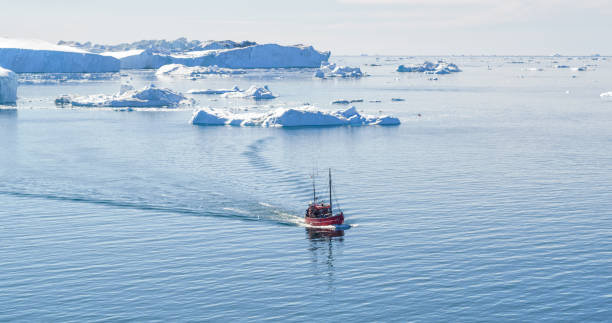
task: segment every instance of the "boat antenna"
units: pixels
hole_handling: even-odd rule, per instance
[[[330,212],[333,217],[332,200],[332,183],[331,172],[331,168],[329,168],[329,198]]]

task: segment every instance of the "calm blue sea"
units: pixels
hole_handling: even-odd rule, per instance
[[[63,94],[113,93],[119,90],[119,76],[106,80],[21,85],[18,106],[0,109],[0,321],[46,322],[127,321],[466,322],[564,322],[609,321],[612,317],[612,104],[598,95],[612,90],[612,62],[587,58],[516,57],[448,57],[464,71],[430,80],[431,75],[393,72],[396,66],[432,58],[364,57],[337,57],[332,60],[361,68],[372,76],[356,80],[313,80],[313,70],[254,70],[244,75],[196,80],[157,79],[152,71],[124,71],[137,87],[150,83],[179,90],[267,84],[279,98],[266,103],[195,95],[198,106],[255,111],[307,103],[334,110],[331,100],[364,99],[356,108],[370,114],[390,114],[400,117],[403,125],[392,127],[345,127],[280,129],[196,126],[189,124],[192,108],[169,111],[115,111],[111,109],[56,108],[52,100]],[[337,200],[352,228],[340,234],[315,233],[299,224],[311,196],[312,168],[320,169],[315,179],[325,195],[326,168],[332,168]],[[554,60],[576,67],[590,64],[588,72],[553,68]]]

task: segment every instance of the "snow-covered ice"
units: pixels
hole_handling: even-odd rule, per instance
[[[294,108],[278,108],[269,112],[259,113],[236,114],[225,111],[208,108],[196,110],[192,116],[191,123],[198,125],[222,125],[245,126],[276,127],[326,126],[343,126],[382,125],[399,125],[400,121],[398,118],[389,116],[378,116],[362,115],[353,107],[344,110],[334,111],[325,111],[309,106]]]
[[[266,84],[262,87],[257,87],[256,85],[252,85],[251,87],[244,91],[229,91],[223,94],[222,93],[222,97],[227,98],[245,98],[259,100],[269,99],[273,99],[277,97],[277,96],[273,94]]]
[[[68,46],[61,46],[38,40],[28,40],[4,38],[0,37],[0,66],[7,68],[17,73],[83,73],[114,72],[119,71],[120,65],[119,60],[115,58],[91,53],[75,48]]]
[[[161,88],[157,88],[152,84],[140,90],[130,90],[126,88],[124,92],[121,92],[114,95],[107,95],[101,94],[69,98],[73,106],[88,107],[166,107],[173,108],[182,105],[186,105],[193,104],[193,100],[187,98],[180,93],[175,92],[169,89]],[[66,97],[62,96],[62,103],[66,103]]]
[[[225,68],[221,68],[216,65],[208,66],[193,66],[191,67],[180,64],[170,64],[160,67],[156,72],[156,77],[177,77],[194,78],[198,78],[209,75],[223,75],[244,74],[247,73],[243,70]]]
[[[192,89],[187,91],[187,93],[192,94],[197,94],[214,95],[223,94],[233,92],[239,92],[241,91],[238,86],[234,86],[233,88],[229,89]]]
[[[339,66],[334,63],[322,62],[320,68],[315,72],[314,77],[320,78],[333,77],[354,78],[358,78],[363,76],[361,69],[357,67]]]
[[[608,92],[605,92],[600,94],[600,97],[603,99],[608,99],[612,100],[612,91]]]
[[[421,64],[415,64],[406,66],[404,65],[399,65],[396,72],[415,72],[437,74],[448,74],[457,72],[461,72],[457,65],[443,61],[439,61],[436,63],[426,61]]]
[[[169,53],[157,51],[151,48],[147,49],[133,49],[122,51],[109,51],[101,54],[114,57],[121,61],[121,68],[128,69],[148,69],[157,68],[169,64],[181,64],[187,66],[209,66],[216,65],[220,67],[238,69],[265,68],[318,67],[329,58],[331,52],[321,52],[316,50],[311,46],[300,45],[286,46],[275,44],[261,44],[249,43],[253,45],[241,47],[213,49],[204,49]]]
[[[13,71],[0,67],[0,104],[15,103],[17,99],[17,91],[18,83],[16,74]]]

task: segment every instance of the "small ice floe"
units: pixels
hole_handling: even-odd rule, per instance
[[[54,100],[55,105],[57,105],[62,106],[71,104],[71,97],[68,95],[63,95]]]
[[[608,92],[605,92],[600,94],[600,97],[603,99],[608,100],[612,100],[612,91]]]
[[[320,68],[315,72],[314,77],[321,78],[333,77],[352,78],[359,78],[364,76],[360,68],[357,67],[339,66],[334,63],[322,62]]]
[[[357,103],[361,103],[365,101],[362,99],[355,99],[353,100],[340,100],[332,101],[331,104],[346,104]]]
[[[527,71],[544,71],[544,69],[542,68],[528,68]]]
[[[428,80],[432,81],[436,81],[439,79],[436,77],[431,77],[429,78],[428,79]]]
[[[278,108],[269,112],[245,114],[236,114],[226,111],[207,108],[196,110],[192,116],[191,123],[197,125],[221,125],[244,126],[275,127],[330,126],[353,126],[376,125],[399,125],[400,121],[398,118],[386,115],[380,116],[362,115],[353,107],[344,110],[334,111],[325,111],[309,106],[304,107],[292,108]]]
[[[180,105],[190,105],[195,102],[191,99],[187,98],[180,93],[164,88],[157,88],[152,84],[140,90],[128,90],[122,93],[121,92],[114,95],[107,95],[103,94],[75,97],[63,96],[55,100],[60,104],[65,104],[69,100],[72,106],[87,107],[136,107],[140,108],[159,107],[165,107],[174,108]]]
[[[558,64],[554,66],[555,68],[560,69],[567,69],[571,67],[568,65],[562,65]]]
[[[461,72],[457,65],[443,61],[439,61],[436,63],[426,61],[421,64],[415,64],[406,66],[404,65],[399,65],[396,72],[415,72],[435,74],[448,74],[457,72]]]
[[[10,70],[0,67],[0,104],[11,104],[15,103],[17,99],[17,95],[18,79],[16,73]]]
[[[210,66],[187,66],[180,64],[168,64],[160,67],[155,73],[157,77],[173,77],[198,78],[204,77],[210,75],[228,75],[245,74],[246,71],[238,69],[221,68],[216,65]]]
[[[229,89],[192,89],[187,91],[188,94],[199,94],[212,95],[216,95],[228,93],[233,92],[239,92],[241,91],[238,86],[234,86],[233,88]]]
[[[391,101],[394,102],[400,102],[405,101],[405,99],[399,98],[392,98]]]
[[[582,66],[580,67],[572,68],[573,71],[587,71],[588,67],[587,69],[587,66]]]
[[[383,101],[379,100],[371,100],[367,102],[371,103],[380,103]]]
[[[273,94],[266,84],[262,87],[257,87],[256,85],[252,85],[250,88],[244,91],[232,91],[222,94],[222,97],[227,98],[244,98],[258,100],[273,99],[277,97],[277,96]]]

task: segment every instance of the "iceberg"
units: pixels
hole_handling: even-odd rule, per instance
[[[11,104],[16,102],[17,98],[17,91],[18,83],[16,74],[13,71],[0,67],[0,104]]]
[[[322,62],[320,68],[315,72],[314,77],[321,78],[331,77],[354,78],[359,78],[364,76],[360,68],[357,67],[339,66],[334,63]]]
[[[210,66],[196,66],[190,67],[180,64],[170,64],[160,67],[156,72],[156,77],[176,77],[195,78],[199,78],[208,75],[224,75],[241,74],[245,74],[246,72],[242,70],[231,69],[225,68],[221,68],[216,65]]]
[[[11,70],[16,73],[92,73],[115,72],[119,71],[120,65],[120,61],[116,58],[90,53],[73,47],[57,45],[37,40],[8,39],[0,37],[0,65]]]
[[[250,88],[244,91],[229,91],[221,95],[222,97],[227,98],[248,98],[256,100],[273,99],[277,97],[270,91],[267,85],[264,85],[264,87],[257,87],[256,85],[252,85]]]
[[[601,93],[600,96],[602,99],[612,99],[612,91],[609,92]]]
[[[414,72],[434,74],[448,74],[457,72],[461,72],[457,65],[443,61],[439,61],[436,63],[426,61],[422,64],[415,64],[406,66],[404,65],[399,65],[396,72]]]
[[[57,45],[66,45],[74,47],[94,53],[109,52],[119,52],[133,50],[141,50],[150,49],[156,52],[169,53],[176,53],[190,51],[216,49],[226,49],[250,46],[257,44],[250,41],[235,42],[230,40],[216,41],[211,40],[207,41],[192,40],[190,41],[183,37],[174,40],[142,40],[130,43],[123,43],[115,45],[93,44],[89,42],[82,43],[73,41],[59,41]]]
[[[233,92],[238,92],[242,91],[237,87],[239,86],[235,86],[231,89],[192,89],[186,92],[189,94],[197,94],[214,95],[223,94]]]
[[[140,90],[131,89],[122,86],[122,91],[114,95],[106,95],[102,94],[68,98],[64,95],[55,101],[66,105],[69,101],[73,106],[86,107],[165,107],[174,108],[180,105],[189,105],[195,102],[191,99],[187,98],[181,94],[168,89],[158,88],[152,84]]]
[[[227,48],[214,42],[202,47],[180,52],[169,52],[157,50],[153,48],[141,49],[132,49],[120,51],[110,51],[102,52],[101,55],[113,57],[120,60],[122,69],[156,69],[168,64],[181,64],[187,66],[211,66],[215,65],[222,68],[242,69],[263,68],[296,68],[319,67],[322,62],[326,62],[331,52],[321,52],[316,50],[311,46],[300,45],[286,46],[275,44],[258,44],[249,42],[244,46]]]
[[[200,109],[195,111],[190,122],[195,125],[220,125],[243,126],[276,127],[294,127],[317,126],[353,126],[376,125],[400,125],[400,119],[390,116],[374,116],[362,115],[353,107],[344,110],[334,111],[323,111],[313,107],[305,106],[296,108],[279,108],[265,113],[243,114],[233,114],[229,112],[208,108]]]

